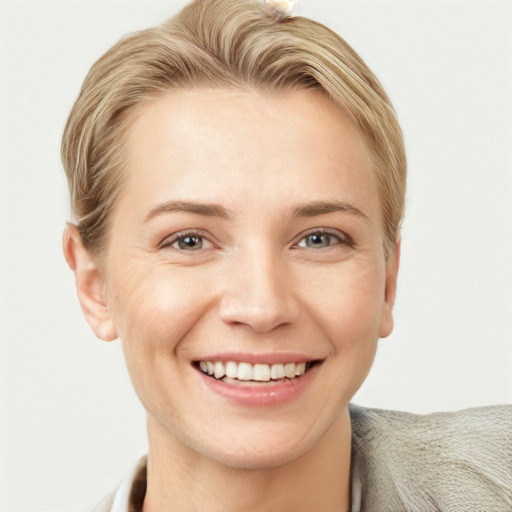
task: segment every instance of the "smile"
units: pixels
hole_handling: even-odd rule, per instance
[[[261,363],[253,364],[246,362],[238,362],[230,361],[226,362],[218,361],[200,361],[198,364],[199,368],[203,373],[223,382],[230,382],[234,383],[238,382],[247,384],[254,383],[274,383],[283,382],[298,378],[303,375],[313,366],[320,361],[297,362],[270,364]]]
[[[224,354],[218,357],[214,355],[193,361],[193,366],[201,377],[205,389],[239,406],[248,407],[257,407],[276,406],[287,403],[297,399],[311,387],[319,374],[319,370],[325,359],[312,359],[299,354],[270,354],[235,354],[231,356]]]

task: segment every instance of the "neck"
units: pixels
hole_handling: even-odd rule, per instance
[[[221,512],[274,510],[282,512],[309,512],[313,510],[319,512],[348,511],[350,502],[350,467],[351,433],[350,418],[347,409],[331,426],[313,448],[300,458],[283,466],[259,469],[244,469],[230,467],[206,457],[177,440],[148,417],[149,446],[147,488],[143,512],[160,512],[164,510],[177,510]]]

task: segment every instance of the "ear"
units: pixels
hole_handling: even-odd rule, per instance
[[[78,228],[72,224],[68,224],[63,233],[63,250],[66,261],[75,275],[75,283],[79,302],[86,320],[96,337],[104,341],[113,341],[117,336],[105,301],[104,290],[104,279],[103,274],[97,262],[84,247]]]
[[[385,294],[379,334],[382,339],[390,335],[393,329],[393,309],[395,301],[397,288],[397,279],[399,267],[401,250],[401,239],[398,239],[395,244],[393,252],[388,257],[386,263]]]

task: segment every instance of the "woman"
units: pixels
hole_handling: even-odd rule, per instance
[[[76,276],[78,294],[85,317],[97,337],[108,341],[120,336],[133,385],[147,413],[149,453],[98,510],[316,510],[505,510],[511,505],[508,463],[498,462],[511,446],[505,425],[511,411],[503,407],[421,418],[348,406],[372,365],[378,339],[390,335],[400,253],[400,227],[404,206],[406,163],[401,133],[391,105],[375,76],[345,42],[326,28],[306,19],[289,17],[281,2],[198,0],[163,25],[123,39],[93,66],[70,116],[63,139],[63,157],[77,223],[64,231],[64,253]],[[473,428],[467,433],[452,428],[456,423]]]

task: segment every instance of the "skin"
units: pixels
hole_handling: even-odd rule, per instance
[[[275,95],[229,90],[174,91],[145,103],[134,119],[126,139],[127,180],[111,216],[108,246],[100,258],[92,258],[83,247],[76,229],[70,226],[64,234],[64,253],[76,275],[77,291],[86,318],[97,337],[108,341],[120,336],[134,388],[147,412],[149,447],[148,488],[144,505],[145,512],[164,510],[230,510],[328,511],[349,509],[350,453],[350,421],[347,405],[370,371],[379,338],[390,335],[399,259],[399,243],[386,259],[383,248],[383,230],[369,154],[362,134],[321,92],[312,90]],[[192,363],[222,351],[250,354],[297,352],[322,361],[306,389],[289,403],[259,407],[238,405],[212,392]],[[223,216],[161,208],[168,202],[214,204],[223,209]],[[349,208],[339,211],[309,208],[308,215],[296,216],[297,208],[340,201]]]

